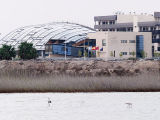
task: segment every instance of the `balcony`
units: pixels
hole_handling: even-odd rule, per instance
[[[133,26],[133,24],[131,23],[115,23],[117,24],[112,24],[106,25],[108,24],[100,25],[95,25],[94,28],[97,29],[107,29],[116,28],[114,29],[121,28],[132,28]]]
[[[160,30],[153,30],[152,33],[155,34],[160,34]]]
[[[160,39],[152,39],[152,43],[160,43]]]

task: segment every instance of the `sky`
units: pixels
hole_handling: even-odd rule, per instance
[[[1,32],[0,38],[4,37],[7,34],[13,30],[24,26],[40,24],[52,22],[63,22],[61,21],[75,22],[81,24],[86,25],[93,28],[94,26],[94,16],[100,16],[111,15],[118,11],[120,11],[126,13],[126,14],[130,12],[143,13],[153,14],[154,11],[160,11],[160,6],[159,8],[160,1],[158,0],[0,0],[0,34]]]

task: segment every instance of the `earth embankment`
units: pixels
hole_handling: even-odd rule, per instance
[[[136,75],[146,73],[160,73],[160,61],[135,61],[137,62],[129,61],[98,61],[94,60],[88,61],[63,61],[46,61],[48,60],[40,61],[36,60],[20,61],[7,61],[3,60],[5,61],[0,61],[0,71],[27,71],[36,74],[54,74],[59,75],[63,74],[70,75],[76,75],[95,76],[125,76]]]

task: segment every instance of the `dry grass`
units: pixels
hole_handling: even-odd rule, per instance
[[[25,71],[1,71],[0,74],[0,92],[8,92],[6,93],[13,92],[107,92],[115,92],[113,91],[122,92],[138,92],[147,91],[145,92],[154,91],[160,91],[160,75],[159,73],[155,74],[145,74],[137,76],[131,76],[111,77],[102,77],[104,76],[96,77],[82,76],[78,76],[60,75],[62,76],[56,75],[47,75],[45,74],[37,75],[31,72]]]

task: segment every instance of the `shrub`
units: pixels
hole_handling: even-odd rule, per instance
[[[81,57],[82,55],[82,51],[80,49],[78,52],[78,56]]]
[[[4,45],[3,45],[1,49],[0,47],[0,59],[3,60],[11,60],[14,56],[15,58],[16,54],[15,50],[12,46]]]
[[[19,45],[18,49],[19,47],[19,50],[18,55],[19,55],[21,59],[28,60],[29,59],[33,59],[37,58],[37,52],[35,48],[34,48],[32,43],[23,42]]]

